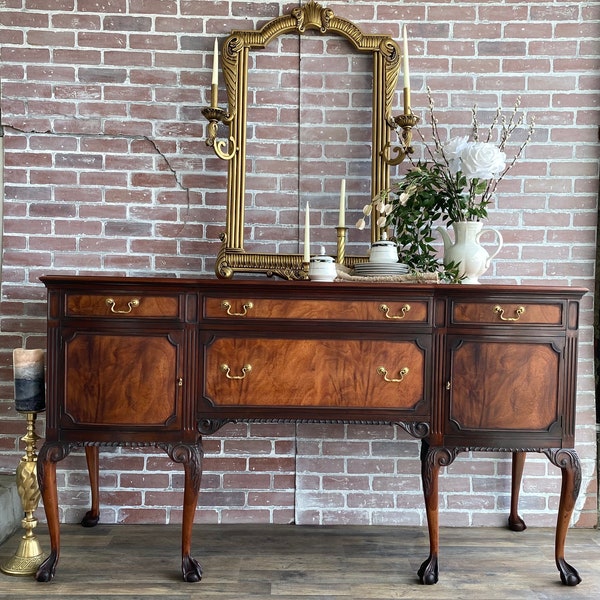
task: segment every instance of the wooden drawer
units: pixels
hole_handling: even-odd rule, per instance
[[[340,321],[376,321],[426,323],[429,321],[429,304],[427,300],[353,301],[299,299],[249,298],[219,298],[205,297],[203,315],[207,319],[223,318],[317,320]]]
[[[66,302],[66,316],[90,316],[144,318],[177,318],[179,314],[179,299],[178,295],[168,296],[155,296],[131,293],[123,294],[106,293],[101,295],[85,294],[68,294]]]
[[[467,302],[452,302],[452,323],[461,324],[470,324],[521,325],[521,324],[552,325],[558,326],[563,324],[563,303],[551,303],[547,304],[531,303],[507,300],[501,300],[496,302],[477,303]]]
[[[204,396],[215,406],[290,407],[301,407],[385,409],[412,409],[424,399],[426,352],[416,341],[334,340],[235,338],[219,338],[205,348]]]

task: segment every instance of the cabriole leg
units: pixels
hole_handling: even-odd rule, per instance
[[[421,456],[422,478],[428,526],[430,545],[430,553],[428,557],[422,564],[418,572],[419,581],[423,584],[428,585],[437,583],[439,572],[438,562],[439,552],[439,511],[438,488],[439,471],[441,466],[448,466],[453,462],[457,452],[439,447],[431,448],[426,441],[422,441]]]
[[[511,500],[510,513],[508,519],[508,528],[513,531],[519,532],[526,530],[526,525],[524,521],[518,514],[518,509],[519,497],[524,467],[526,456],[526,452],[512,452],[512,472],[511,495]]]
[[[69,453],[71,448],[68,444],[54,443],[44,443],[38,455],[37,466],[38,482],[43,501],[49,532],[51,549],[49,557],[40,565],[35,576],[36,580],[42,582],[51,581],[54,577],[60,553],[60,530],[56,473],[56,463],[65,458]]]
[[[562,479],[561,494],[557,522],[555,541],[555,561],[563,584],[570,586],[576,586],[581,582],[581,578],[576,569],[565,561],[565,543],[570,521],[579,492],[581,484],[581,468],[578,456],[574,449],[549,449],[543,451],[552,463],[561,469]]]
[[[184,468],[185,480],[182,527],[182,569],[183,579],[187,582],[199,582],[202,577],[202,567],[191,555],[191,542],[194,517],[197,504],[201,480],[202,466],[202,446],[199,442],[197,445],[191,444],[183,444],[165,448],[169,455],[175,462],[182,463]]]
[[[96,446],[86,446],[85,451],[91,490],[91,508],[84,516],[80,524],[85,527],[93,527],[97,525],[99,521],[100,512],[99,503],[99,448]]]

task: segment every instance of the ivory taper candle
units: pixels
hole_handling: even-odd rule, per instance
[[[345,215],[346,193],[346,183],[345,178],[341,180],[340,190],[339,213],[339,218],[338,227],[345,227]]]
[[[306,204],[305,219],[304,244],[304,253],[303,260],[306,264],[310,262],[310,223],[309,204],[308,200]]]
[[[211,107],[216,108],[218,105],[218,43],[216,37],[214,41],[213,62],[212,72],[211,93]]]
[[[403,31],[403,77],[404,85],[404,114],[408,115],[411,114],[410,101],[410,80],[409,63],[408,46],[406,26],[404,24]]]

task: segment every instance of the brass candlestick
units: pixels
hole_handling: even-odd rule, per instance
[[[22,521],[22,526],[25,530],[25,534],[22,538],[18,548],[14,555],[0,566],[1,571],[9,575],[22,576],[35,574],[45,558],[42,552],[40,544],[33,531],[37,525],[38,521],[34,514],[38,506],[41,494],[39,488],[37,478],[37,462],[36,443],[40,439],[35,430],[36,412],[27,412],[27,434],[20,439],[26,444],[26,453],[21,459],[16,472],[17,489],[25,515]]]
[[[337,236],[337,258],[336,262],[341,265],[343,265],[345,260],[345,252],[346,240],[348,228],[341,226],[336,226]]]

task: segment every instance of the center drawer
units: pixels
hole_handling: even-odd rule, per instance
[[[214,340],[204,348],[204,397],[215,406],[253,406],[359,408],[389,408],[412,409],[424,399],[426,352],[415,340],[395,341],[323,339],[275,339],[222,337]]]
[[[430,317],[429,301],[425,300],[408,300],[355,301],[351,300],[345,301],[321,299],[295,299],[215,297],[206,297],[204,300],[203,315],[205,319],[275,319],[353,321],[375,321],[427,323]]]

